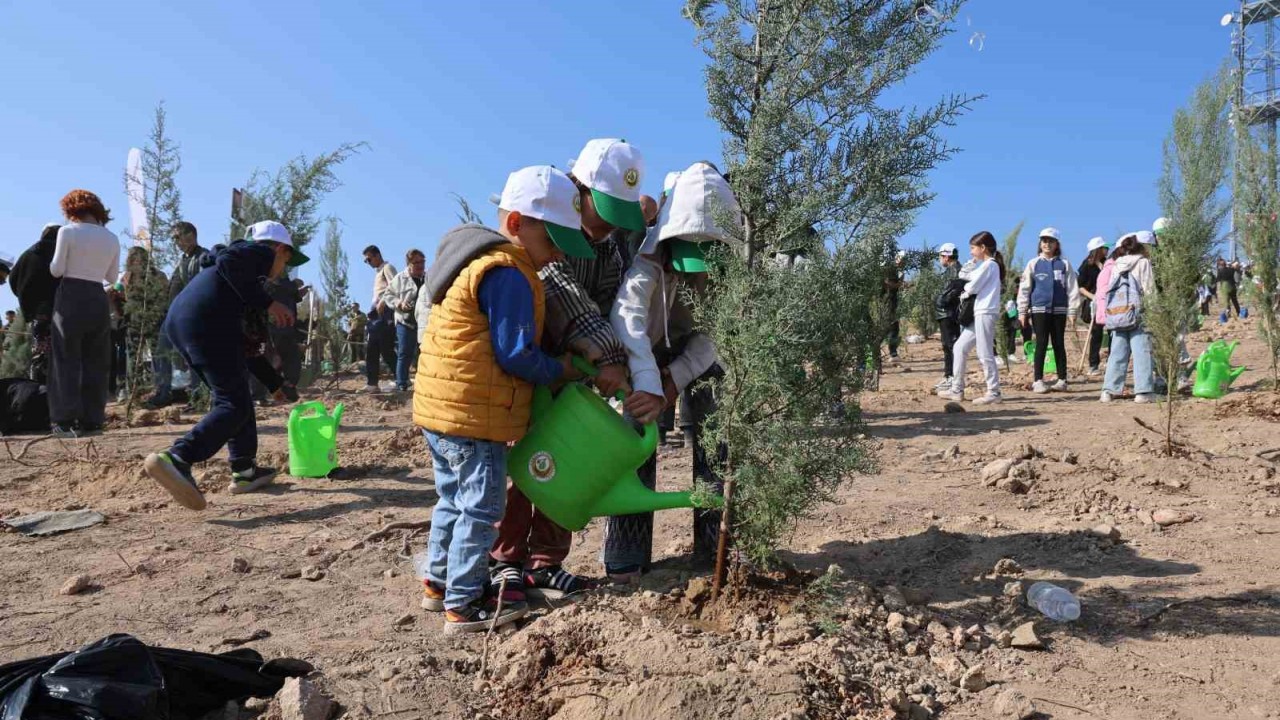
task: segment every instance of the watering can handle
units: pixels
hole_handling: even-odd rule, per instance
[[[600,371],[587,359],[574,354],[571,358],[572,365],[580,372],[589,377],[597,377]]]
[[[643,427],[642,443],[647,455],[655,451],[660,440],[658,427],[656,423],[648,423]],[[596,377],[600,371],[588,360],[578,355],[572,355],[571,360],[574,367],[588,377]],[[618,401],[624,401],[625,393],[620,390],[614,395]]]

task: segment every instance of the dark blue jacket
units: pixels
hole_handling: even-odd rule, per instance
[[[245,345],[242,321],[248,310],[264,311],[273,301],[262,285],[275,260],[272,245],[238,241],[209,256],[208,265],[194,277],[172,302],[164,324],[164,333],[188,360],[195,363],[208,364],[226,361],[244,363]]]
[[[1032,276],[1031,299],[1031,313],[1067,314],[1069,299],[1066,278],[1068,267],[1061,258],[1046,259],[1040,256],[1035,262],[1035,266]]]

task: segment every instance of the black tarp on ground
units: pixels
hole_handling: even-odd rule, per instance
[[[0,666],[0,720],[194,720],[230,701],[241,701],[249,697],[270,697],[280,690],[286,677],[306,675],[313,669],[303,661],[284,659],[265,662],[257,652],[246,648],[219,655],[148,646],[129,635],[118,634],[101,639],[74,652],[29,659]]]

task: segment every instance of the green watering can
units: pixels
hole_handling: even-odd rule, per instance
[[[1052,348],[1049,348],[1046,353],[1043,371],[1046,373],[1057,373],[1055,354],[1053,353]],[[1035,343],[1034,339],[1025,342],[1023,348],[1024,352],[1024,356],[1028,365],[1034,365]]]
[[[641,513],[696,506],[689,492],[656,492],[645,488],[635,473],[654,453],[660,437],[656,422],[646,425],[642,436],[595,392],[578,383],[569,383],[553,399],[549,389],[541,385],[535,389],[530,431],[508,452],[507,470],[516,487],[546,516],[566,530],[580,531],[594,517]],[[588,362],[575,357],[575,367],[591,377],[597,372]]]
[[[338,466],[337,449],[337,434],[344,407],[342,403],[337,404],[330,415],[323,402],[313,401],[297,405],[292,411],[287,422],[289,458],[289,471],[292,476],[313,478],[326,476]]]
[[[1231,368],[1230,358],[1239,342],[1226,343],[1220,340],[1213,343],[1201,354],[1196,364],[1196,378],[1192,392],[1195,397],[1210,399],[1217,399],[1222,397],[1231,383],[1245,371],[1246,367]]]

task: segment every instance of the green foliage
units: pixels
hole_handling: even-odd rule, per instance
[[[6,378],[27,377],[31,362],[31,338],[27,322],[19,310],[12,324],[8,329],[4,336],[3,346],[0,350],[0,378]]]
[[[482,218],[477,214],[464,197],[456,193],[451,194],[458,206],[457,216],[460,223],[467,224],[484,224]]]
[[[329,357],[334,360],[335,367],[341,365],[346,338],[342,325],[347,315],[350,305],[348,277],[349,269],[348,258],[341,244],[342,235],[339,223],[334,217],[327,220],[325,239],[320,255],[322,282],[325,299],[322,333]]]
[[[902,290],[899,308],[903,319],[922,335],[928,337],[939,330],[939,322],[936,316],[936,300],[944,286],[944,275],[938,264],[936,252],[930,251],[908,253],[903,269],[907,272],[907,284]]]
[[[134,247],[127,253],[123,280],[124,288],[125,339],[128,352],[128,365],[126,369],[126,385],[129,391],[129,401],[126,406],[126,416],[131,417],[133,402],[146,389],[152,386],[153,372],[149,359],[158,351],[159,330],[167,312],[169,299],[167,278],[155,265],[150,254],[143,247]]]
[[[176,177],[182,166],[180,147],[167,132],[167,113],[162,101],[155,109],[147,145],[142,150],[140,179],[125,177],[126,195],[132,180],[140,180],[142,195],[141,200],[146,212],[146,231],[155,265],[160,268],[171,268],[177,259],[179,251],[171,237],[173,225],[182,219],[181,210],[181,193],[176,184]]]
[[[706,422],[703,442],[708,450],[727,449],[726,481],[731,493],[729,515],[736,547],[755,563],[768,563],[787,536],[852,474],[873,469],[872,451],[864,436],[856,394],[875,379],[880,343],[891,320],[884,294],[884,269],[893,261],[897,239],[909,228],[913,214],[930,202],[926,173],[955,152],[939,135],[971,105],[973,98],[951,96],[922,110],[887,107],[881,95],[904,80],[950,30],[946,23],[929,28],[913,21],[913,1],[869,3],[862,0],[693,0],[684,7],[710,60],[706,73],[710,113],[724,131],[724,165],[743,212],[742,234],[733,250],[722,250],[696,307],[697,321],[715,343],[725,374],[716,384],[718,408]],[[772,252],[794,249],[798,237],[812,239],[809,263],[796,271],[761,261]],[[940,9],[949,16],[961,3],[947,2]]]
[[[998,357],[1007,358],[1015,354],[1016,348],[1010,347],[1008,333],[1003,331],[1004,314],[1004,308],[1010,300],[1016,300],[1017,290],[1017,277],[1024,264],[1017,256],[1017,248],[1018,240],[1026,222],[1024,219],[1018,223],[1003,240],[1001,250],[1007,270],[1005,284],[1002,290],[1002,304],[1000,320],[997,325],[997,341]]]
[[[366,143],[345,143],[333,151],[311,158],[301,155],[291,160],[272,175],[258,169],[253,173],[245,187],[241,216],[232,220],[229,237],[242,238],[247,226],[265,220],[273,220],[284,224],[289,230],[296,245],[300,247],[309,243],[318,230],[322,219],[318,216],[319,206],[324,197],[342,185],[336,174],[337,168],[351,157],[368,147]]]
[[[842,618],[845,614],[845,608],[850,591],[850,582],[839,565],[831,564],[825,573],[814,580],[806,587],[801,600],[800,607],[812,620],[820,631],[826,635],[835,635],[840,631]]]
[[[1268,351],[1273,390],[1280,392],[1280,327],[1276,304],[1278,282],[1277,262],[1280,257],[1280,227],[1276,219],[1280,211],[1280,194],[1271,180],[1275,159],[1246,130],[1238,132],[1235,196],[1240,216],[1237,227],[1243,247],[1252,264],[1253,282],[1245,281],[1252,311],[1257,320],[1258,333]]]
[[[1197,314],[1196,291],[1203,269],[1209,261],[1229,206],[1220,195],[1231,167],[1231,133],[1227,112],[1234,87],[1226,67],[1196,88],[1189,105],[1176,111],[1170,136],[1164,141],[1164,168],[1158,186],[1163,214],[1170,219],[1170,226],[1161,234],[1152,259],[1157,292],[1143,299],[1145,324],[1152,337],[1155,368],[1167,380],[1166,441],[1170,448],[1175,398],[1183,345],[1182,336],[1193,323]]]

